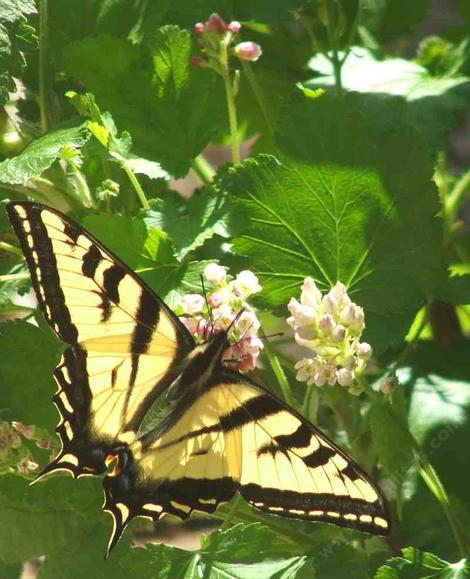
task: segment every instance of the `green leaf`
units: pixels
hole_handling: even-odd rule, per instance
[[[2,0],[0,18],[0,20],[12,23],[24,19],[28,15],[36,13],[36,8],[34,0]]]
[[[58,420],[57,413],[51,401],[52,396],[57,389],[53,377],[53,372],[58,362],[62,348],[61,344],[51,331],[46,326],[38,327],[23,321],[0,323],[0,350],[2,354],[2,387],[0,391],[0,407],[2,411],[2,417],[11,420],[18,420],[29,424],[33,424],[53,430]]]
[[[256,524],[238,525],[224,531],[215,531],[209,537],[203,538],[201,551],[195,553],[163,545],[147,545],[145,549],[131,551],[121,559],[121,567],[132,569],[132,573],[140,577],[157,577],[161,579],[199,579],[203,576],[225,579],[254,579],[260,577],[272,577],[278,579],[294,579],[305,564],[305,557],[295,557],[281,558],[282,551],[276,549],[282,544],[275,535],[262,525]]]
[[[139,50],[129,42],[108,36],[90,38],[67,45],[63,55],[63,67],[70,76],[80,81],[88,91],[94,93],[101,108],[110,110],[118,125],[131,132],[138,155],[160,161],[164,168],[177,176],[182,176],[188,171],[191,160],[200,153],[215,132],[224,104],[221,81],[207,70],[193,69],[190,63],[192,41],[190,33],[173,26],[166,26],[157,31],[154,37],[153,50],[149,61],[142,59]]]
[[[375,579],[431,579],[466,579],[470,577],[470,561],[467,559],[462,559],[456,563],[448,563],[430,552],[424,552],[412,547],[408,547],[402,550],[403,557],[393,557],[376,572]]]
[[[19,46],[18,33],[22,25],[29,15],[36,13],[35,4],[33,0],[2,0],[0,8],[0,104],[4,104],[8,102],[9,98],[9,92],[15,92],[15,84],[13,80],[13,76],[19,77],[23,71],[24,65],[24,59]]]
[[[365,549],[358,550],[351,545],[342,542],[335,541],[325,543],[318,549],[314,551],[309,559],[309,563],[308,568],[312,568],[310,577],[314,576],[317,579],[365,579],[371,577],[369,570],[368,556]]]
[[[408,420],[410,429],[438,473],[449,496],[456,516],[465,530],[467,520],[470,515],[470,502],[468,492],[470,453],[468,442],[470,435],[470,394],[468,383],[470,372],[470,341],[464,340],[454,344],[452,348],[443,348],[432,342],[424,341],[417,343],[404,367],[399,369],[397,374],[402,386],[411,396],[408,405]],[[403,538],[421,548],[436,550],[448,558],[457,557],[455,544],[440,506],[421,480],[415,477],[407,481],[409,501],[405,503],[401,531]],[[405,473],[398,470],[393,476],[398,480],[403,480]]]
[[[270,157],[260,157],[221,173],[221,185],[245,210],[245,220],[234,240],[234,251],[250,258],[250,265],[261,280],[263,286],[262,301],[283,313],[290,297],[298,294],[301,282],[307,276],[313,276],[323,291],[339,280],[346,284],[353,300],[365,308],[368,333],[374,337],[373,347],[378,351],[403,338],[406,331],[403,320],[410,321],[410,311],[416,311],[436,281],[442,227],[435,216],[439,206],[435,189],[431,184],[432,166],[420,141],[413,133],[374,134],[349,112],[347,104],[324,96],[313,101],[300,97],[301,102],[286,108],[278,129],[279,145],[290,156],[281,163]]]
[[[406,422],[395,407],[394,409],[388,399],[381,397],[375,397],[368,414],[368,421],[371,433],[372,445],[377,455],[391,476],[396,476],[399,472],[404,477],[406,473],[413,463],[414,457],[412,442]],[[389,443],[393,439],[393,444]]]
[[[79,149],[88,141],[90,135],[84,124],[70,126],[72,127],[57,128],[36,139],[31,143],[17,156],[6,160],[0,163],[0,182],[12,184],[23,184],[24,180],[40,176],[58,158],[62,148],[68,146]]]
[[[230,221],[234,219],[233,208],[229,201],[226,197],[214,195],[201,191],[195,193],[189,200],[185,200],[175,193],[171,193],[162,200],[152,200],[150,204],[151,208],[144,220],[148,225],[158,227],[165,231],[172,239],[176,248],[176,254],[179,259],[185,258],[187,254],[199,247],[208,239],[216,235],[223,237],[229,237]]]
[[[404,59],[392,58],[380,61],[375,59],[371,52],[364,48],[354,47],[342,68],[341,76],[343,87],[353,93],[356,107],[371,123],[385,131],[395,130],[397,126],[410,125],[423,135],[433,151],[443,147],[450,132],[455,126],[460,116],[467,110],[470,91],[470,79],[464,75],[457,76],[433,77],[426,68]],[[334,86],[335,82],[331,63],[321,54],[310,59],[309,68],[323,75],[303,84],[311,88],[322,86]]]
[[[446,275],[442,279],[436,289],[434,297],[447,303],[457,305],[466,304],[470,304],[470,274],[461,275],[454,275],[450,276]]]
[[[12,475],[0,476],[0,510],[2,522],[0,529],[0,561],[12,563],[55,553],[63,560],[66,553],[72,550],[83,541],[83,537],[92,530],[96,531],[102,520],[107,523],[106,528],[111,527],[110,522],[100,511],[102,496],[101,484],[98,479],[83,481],[79,486],[69,477],[55,477],[31,487],[22,478]],[[105,546],[102,542],[102,554]]]

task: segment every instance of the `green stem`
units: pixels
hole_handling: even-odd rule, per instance
[[[4,242],[0,241],[0,249],[19,256],[23,256],[23,254],[21,250],[14,246],[6,242]]]
[[[224,80],[229,120],[231,138],[232,158],[232,162],[235,166],[240,163],[240,155],[238,135],[238,130],[236,113],[235,102],[230,76],[228,72],[223,76]]]
[[[343,90],[341,75],[341,71],[343,62],[340,60],[338,52],[338,45],[337,30],[338,30],[336,13],[335,15],[334,12],[335,8],[330,4],[328,4],[328,23],[327,27],[328,33],[329,44],[332,55],[328,57],[332,63],[335,81],[335,85],[338,96],[342,96]]]
[[[50,125],[49,96],[49,64],[48,41],[48,0],[39,0],[39,103],[42,132],[48,132]]]
[[[211,188],[213,179],[215,174],[215,171],[211,164],[208,162],[202,154],[201,154],[193,159],[192,163],[192,167],[194,171],[202,181],[206,187]]]
[[[278,358],[272,349],[266,336],[263,330],[261,334],[264,340],[266,356],[279,384],[283,397],[286,403],[292,406],[294,401],[293,401],[291,393],[289,384]]]
[[[243,70],[250,84],[252,90],[254,94],[267,125],[270,132],[273,137],[274,134],[274,128],[272,124],[269,112],[260,86],[249,62],[245,61],[242,61]]]
[[[128,166],[124,161],[121,165],[128,177],[135,190],[144,209],[149,209],[150,206],[143,190],[134,173]]]
[[[461,200],[464,194],[470,187],[470,170],[462,175],[453,188],[445,200],[445,208],[449,223],[453,222],[457,213]]]
[[[460,526],[454,514],[446,491],[441,481],[434,468],[425,455],[421,454],[420,459],[421,467],[419,471],[421,476],[428,487],[440,503],[443,510],[446,516],[453,533],[455,539],[461,556],[463,558],[467,556],[467,551]]]
[[[223,40],[220,45],[220,62],[222,69],[221,74],[224,82],[228,114],[231,138],[232,158],[232,162],[235,166],[240,163],[240,150],[238,134],[237,116],[236,113],[235,97],[228,61],[227,45]]]
[[[94,207],[95,205],[87,182],[79,168],[74,162],[68,161],[69,166],[70,166],[75,178],[76,186],[76,190],[81,202],[85,207],[90,208]]]
[[[30,277],[29,273],[19,273],[17,274],[10,274],[0,275],[0,282],[14,281],[23,280],[29,279]]]

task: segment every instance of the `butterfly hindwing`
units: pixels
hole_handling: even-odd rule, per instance
[[[61,415],[58,431],[63,445],[62,452],[45,471],[65,468],[76,475],[104,470],[103,455],[119,441],[132,441],[149,406],[180,371],[179,364],[194,346],[191,336],[177,318],[155,294],[115,256],[79,226],[60,213],[35,203],[11,203],[6,208],[25,255],[38,301],[50,326],[68,346],[55,373],[59,388],[54,400]]]
[[[132,493],[121,493],[112,477],[106,477],[107,510],[111,511],[117,523],[116,528],[118,533],[133,516],[143,515],[156,519],[166,512],[185,518],[194,510],[212,512],[222,503],[227,502],[237,491],[254,507],[270,514],[314,521],[328,522],[377,534],[388,534],[389,518],[381,494],[365,473],[346,455],[304,418],[255,383],[235,373],[224,371],[214,375],[203,393],[193,400],[188,396],[185,411],[177,410],[174,419],[170,416],[164,432],[150,432],[130,446],[135,464]],[[125,522],[121,517],[124,505],[127,516]]]

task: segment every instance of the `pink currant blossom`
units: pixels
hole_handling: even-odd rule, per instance
[[[235,35],[239,34],[239,33],[241,29],[241,23],[237,21],[231,21],[228,25],[228,29],[231,33]]]
[[[218,34],[223,34],[227,30],[227,26],[225,22],[218,13],[213,13],[209,18],[206,24],[206,28],[211,32]]]
[[[205,267],[203,275],[208,282],[214,285],[219,285],[225,280],[227,273],[226,268],[223,267],[215,263],[210,263]]]
[[[181,304],[185,313],[191,315],[201,312],[205,304],[205,301],[202,295],[196,294],[186,294],[181,301]]]
[[[233,52],[240,60],[244,60],[253,62],[257,61],[260,57],[262,53],[261,46],[254,42],[250,41],[246,41],[238,44],[234,47]]]
[[[241,299],[244,300],[253,294],[261,291],[261,287],[258,282],[258,279],[254,273],[248,270],[244,270],[237,275],[234,281],[230,282],[229,286],[232,290],[235,295]]]

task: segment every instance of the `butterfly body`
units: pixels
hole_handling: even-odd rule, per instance
[[[8,215],[20,240],[41,308],[50,326],[68,346],[55,373],[58,389],[54,401],[61,417],[57,430],[63,445],[60,453],[42,473],[65,469],[76,477],[104,472],[105,510],[112,514],[114,526],[108,549],[114,546],[127,524],[138,515],[157,520],[166,513],[186,518],[194,511],[212,512],[239,492],[252,507],[269,514],[304,520],[328,522],[381,535],[389,533],[390,525],[386,504],[378,488],[360,467],[300,414],[252,380],[223,366],[222,356],[229,343],[226,331],[214,333],[199,346],[176,316],[131,270],[90,234],[61,213],[36,203],[12,203],[7,206]],[[170,405],[167,414],[153,429],[141,433],[142,421],[155,401],[164,396]]]

